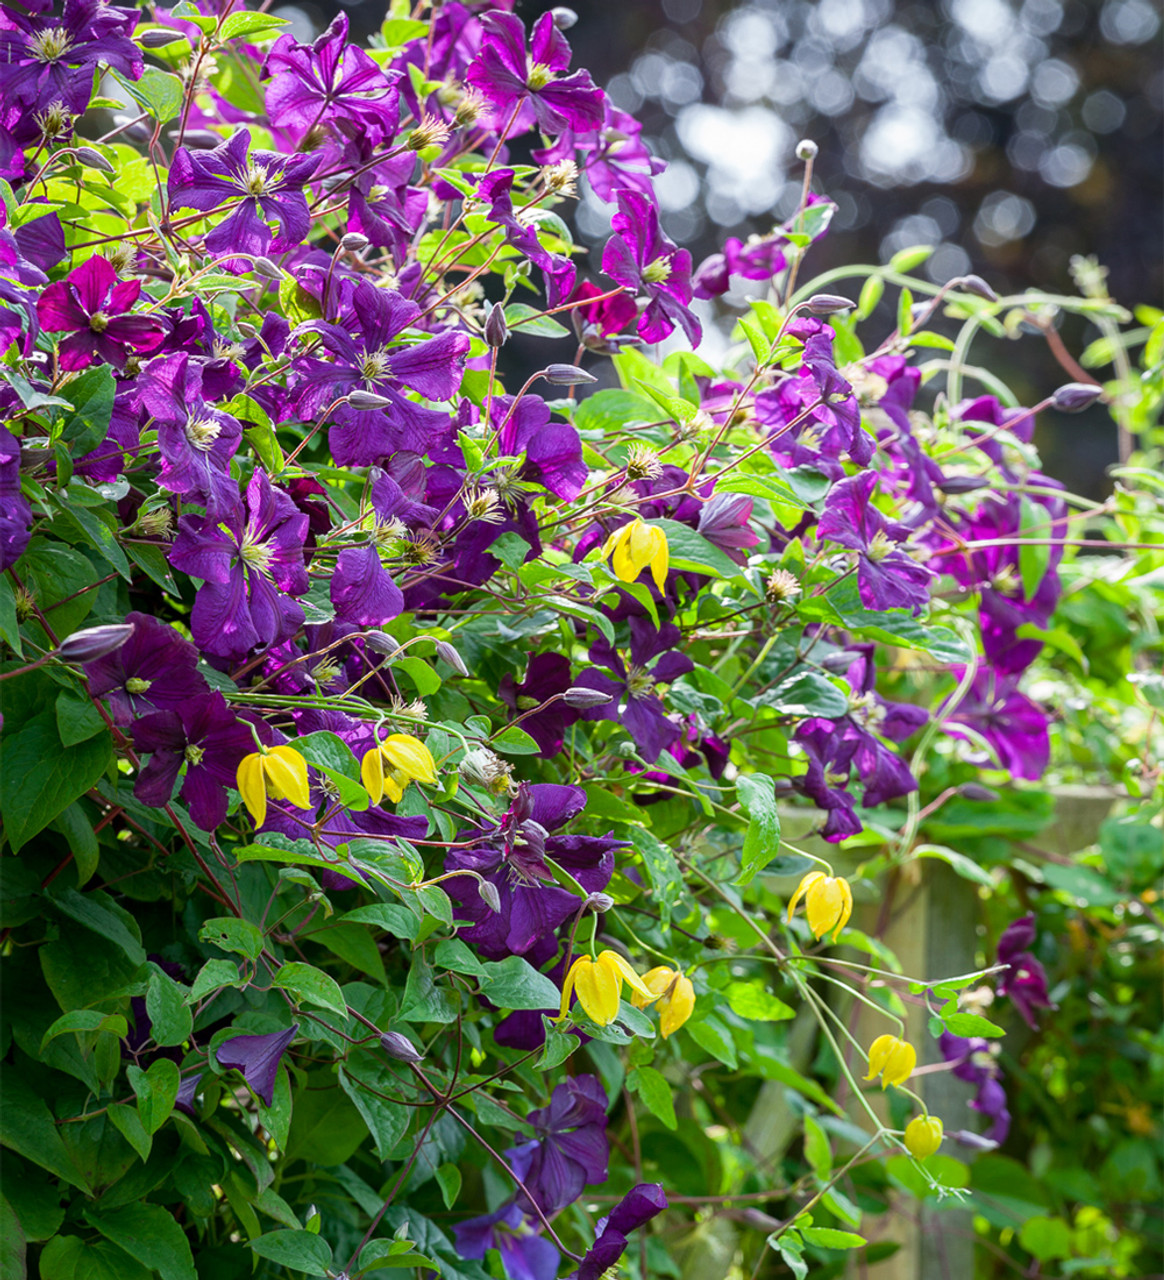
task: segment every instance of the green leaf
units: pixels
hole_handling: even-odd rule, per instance
[[[189,1243],[185,1233],[167,1210],[158,1204],[138,1202],[117,1208],[85,1209],[85,1219],[108,1239],[122,1248],[132,1257],[161,1276],[163,1280],[198,1280]]]
[[[16,609],[13,585],[9,577],[5,575],[0,577],[0,638],[11,647],[18,658],[23,656],[22,641],[19,628],[19,620]]]
[[[831,1150],[827,1135],[816,1120],[807,1113],[804,1117],[804,1127],[805,1131],[804,1150],[805,1157],[817,1177],[823,1182],[827,1181],[833,1165]]]
[[[181,111],[184,97],[184,86],[181,77],[147,65],[140,78],[136,81],[130,80],[115,71],[110,72],[129,96],[141,106],[143,110],[160,123],[165,123],[177,117]]]
[[[719,577],[732,578],[740,574],[740,567],[721,550],[688,526],[669,519],[653,519],[645,521],[647,525],[662,529],[668,541],[670,567]]]
[[[15,1211],[5,1196],[0,1195],[0,1280],[26,1280],[27,1274],[26,1260],[27,1250],[27,1240],[21,1223]]]
[[[547,1031],[544,1050],[536,1065],[538,1072],[547,1072],[568,1059],[579,1046],[580,1042],[578,1037],[570,1033],[561,1031],[555,1026],[551,1026]],[[543,1026],[548,1020],[543,1017]]]
[[[344,1163],[367,1139],[369,1130],[362,1115],[331,1073],[317,1073],[309,1078],[309,1087],[298,1090],[294,1098],[294,1112],[286,1154],[288,1161],[300,1159],[330,1168]]]
[[[206,962],[198,974],[192,987],[185,997],[188,1004],[194,1004],[212,992],[228,986],[233,987],[244,985],[240,977],[237,963],[224,959],[213,959]]]
[[[652,891],[652,902],[664,917],[668,917],[686,896],[686,888],[684,879],[672,849],[644,828],[638,827],[631,830],[630,837],[634,847],[641,857]]]
[[[346,1018],[347,1006],[338,983],[329,975],[316,967],[300,962],[289,962],[282,966],[273,978],[273,985],[289,991],[300,999],[316,1006],[328,1009]]]
[[[323,1276],[328,1275],[333,1256],[330,1245],[317,1235],[305,1230],[289,1230],[285,1229],[264,1235],[250,1242],[250,1247],[254,1253],[276,1263],[313,1276]]]
[[[262,932],[251,922],[231,917],[207,919],[198,933],[200,941],[211,943],[225,951],[241,954],[254,961],[259,957],[263,949],[264,942]]]
[[[434,1176],[439,1186],[446,1209],[451,1209],[457,1200],[462,1184],[462,1175],[459,1168],[453,1164],[446,1163],[437,1168]]]
[[[551,317],[542,315],[539,310],[526,304],[514,303],[505,308],[504,314],[509,330],[520,328],[524,334],[545,338],[555,338],[567,336],[569,332],[566,328]]]
[[[808,1275],[808,1266],[803,1257],[803,1247],[796,1232],[788,1230],[779,1235],[773,1234],[766,1239],[769,1246],[779,1253],[782,1259],[791,1271],[795,1280],[805,1280]]]
[[[429,1022],[450,1023],[456,1020],[459,1005],[454,993],[447,988],[436,984],[433,968],[423,952],[415,952],[406,982],[404,996],[399,1014],[400,1020],[419,1023]]]
[[[1020,1229],[1019,1244],[1042,1263],[1057,1258],[1070,1258],[1073,1252],[1073,1236],[1070,1228],[1064,1220],[1041,1216],[1037,1216],[1027,1220]]]
[[[90,1195],[92,1189],[70,1159],[47,1105],[13,1069],[7,1068],[4,1074],[4,1086],[0,1093],[0,1144]]]
[[[85,370],[65,384],[62,389],[71,407],[62,414],[59,427],[60,437],[71,446],[75,457],[80,457],[96,448],[107,435],[110,427],[116,391],[116,385],[111,367],[105,363]]]
[[[164,972],[156,963],[150,963],[151,971],[146,993],[146,1010],[152,1024],[151,1033],[157,1045],[164,1047],[181,1045],[188,1039],[193,1029],[193,1017],[185,998],[184,989]]]
[[[80,893],[72,888],[61,891],[51,899],[56,908],[68,917],[116,945],[134,965],[146,963],[146,953],[138,937],[128,927],[126,920],[133,921],[127,913],[119,914],[111,899],[101,892]]]
[[[531,755],[539,753],[540,748],[536,740],[518,725],[509,725],[490,741],[490,746],[497,751],[505,754],[516,755]]]
[[[675,1114],[672,1089],[670,1084],[658,1070],[649,1066],[639,1066],[630,1071],[627,1077],[627,1087],[640,1097],[650,1112],[672,1131],[677,1130],[677,1119]]]
[[[127,1066],[127,1077],[137,1099],[138,1109],[145,1130],[151,1134],[156,1133],[172,1112],[180,1086],[180,1071],[172,1060],[159,1058],[154,1060],[146,1071],[133,1065]]]
[[[0,740],[0,811],[4,816],[5,834],[14,853],[53,821],[60,813],[91,788],[106,770],[113,757],[111,738],[106,734],[63,748],[58,734],[55,711],[47,711],[33,717],[24,726]]]
[[[361,1054],[346,1067],[339,1068],[339,1083],[359,1112],[368,1128],[381,1161],[389,1161],[393,1150],[409,1129],[414,1109],[402,1104],[396,1104],[377,1094],[391,1094],[401,1088],[401,1081],[391,1071],[367,1054]]]
[[[42,1055],[46,1046],[58,1036],[69,1033],[95,1033],[101,1031],[111,1031],[121,1038],[127,1034],[127,1022],[123,1016],[90,1009],[79,1009],[65,1013],[51,1024],[42,1037],[40,1048]]]
[[[915,856],[923,858],[932,858],[944,861],[959,875],[964,878],[987,887],[993,887],[995,882],[989,870],[983,867],[966,855],[945,846],[933,845],[921,845],[914,850]]]
[[[145,1128],[139,1112],[134,1108],[121,1104],[113,1103],[108,1106],[107,1115],[114,1126],[134,1149],[143,1162],[149,1159],[153,1141],[152,1136]]]
[[[521,956],[510,956],[500,962],[483,962],[480,980],[482,994],[499,1009],[518,1010],[557,1009],[560,1003],[561,993],[552,980],[534,968]]]
[[[392,668],[393,672],[402,672],[408,675],[421,697],[428,697],[434,694],[440,689],[442,682],[438,674],[428,662],[420,658],[408,656],[395,659]]]
[[[720,1020],[712,1016],[698,1022],[689,1022],[686,1027],[693,1040],[714,1057],[734,1071],[738,1066],[738,1060],[734,1043],[729,1031]]]
[[[830,1228],[804,1227],[798,1229],[806,1243],[829,1249],[846,1250],[865,1247],[867,1241],[859,1235]]]
[[[324,927],[314,931],[301,934],[301,938],[308,939],[321,945],[382,985],[388,985],[381,954],[369,931],[355,924],[330,923]]]
[[[784,680],[772,690],[756,700],[757,705],[768,706],[782,715],[819,717],[829,719],[838,719],[846,715],[849,709],[848,698],[836,684],[823,674],[813,671],[801,671]]]
[[[979,1015],[967,1013],[952,1013],[941,1018],[950,1033],[964,1038],[979,1037],[997,1037],[1005,1035],[1005,1029]]]
[[[52,829],[62,834],[73,854],[78,885],[82,887],[93,877],[99,864],[100,849],[98,839],[91,823],[80,803],[74,802],[53,820]]]
[[[1033,501],[1028,495],[1021,495],[1019,539],[1019,567],[1024,597],[1029,600],[1033,597],[1049,566],[1052,548],[1051,543],[1055,530],[1046,507]]]
[[[245,36],[251,37],[281,30],[288,25],[288,20],[269,14],[251,11],[241,11],[230,14],[223,23],[219,33],[222,40],[226,41]]]
[[[741,806],[748,815],[749,821],[741,853],[741,871],[733,882],[738,885],[748,885],[765,865],[778,853],[781,828],[781,821],[777,807],[773,780],[765,774],[740,775],[737,779],[737,793]]]
[[[751,1021],[783,1021],[795,1017],[795,1010],[787,1004],[753,982],[741,982],[730,982],[725,992],[729,1006],[736,1015]]]

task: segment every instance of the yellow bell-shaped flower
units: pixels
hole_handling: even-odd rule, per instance
[[[289,746],[282,745],[269,748],[247,755],[239,764],[236,776],[237,787],[244,803],[254,819],[257,828],[265,823],[268,796],[273,799],[286,799],[299,808],[313,809],[309,794],[309,786],[306,760],[300,752]]]
[[[435,761],[425,744],[411,735],[391,734],[363,756],[361,767],[362,781],[374,804],[378,804],[386,793],[395,804],[401,800],[405,788],[414,780],[432,785],[437,782]]]
[[[669,565],[669,547],[665,533],[659,527],[647,525],[637,517],[610,535],[603,548],[602,557],[610,559],[612,569],[619,580],[628,583],[636,581],[644,569],[649,568],[658,590],[663,591]]]
[[[876,1038],[870,1047],[868,1058],[870,1071],[864,1080],[871,1080],[880,1075],[883,1089],[889,1085],[899,1086],[907,1080],[916,1066],[916,1053],[912,1045],[900,1038],[886,1034]]]
[[[618,953],[608,949],[601,952],[596,959],[584,955],[575,960],[571,966],[564,983],[559,1017],[565,1017],[569,1009],[571,994],[576,994],[580,1005],[589,1017],[599,1026],[606,1026],[615,1020],[619,1011],[622,987],[624,982],[648,1002],[656,999],[656,993],[649,989],[628,962]]]
[[[831,930],[835,930],[833,936],[834,942],[851,915],[853,906],[852,892],[849,883],[842,877],[832,877],[819,870],[808,873],[801,881],[788,906],[789,922],[800,899],[804,896],[809,927],[815,938],[819,939]]]
[[[926,1115],[914,1117],[907,1126],[904,1133],[904,1144],[911,1155],[918,1159],[924,1159],[938,1150],[943,1140],[943,1123],[939,1118]]]
[[[676,1031],[689,1019],[694,1009],[695,993],[691,980],[680,972],[665,966],[658,966],[648,971],[643,977],[643,984],[653,993],[660,1012],[660,1030],[665,1039]],[[636,991],[632,995],[632,1004],[639,1009],[652,1002]]]

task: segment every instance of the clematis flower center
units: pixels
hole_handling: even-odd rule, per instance
[[[188,440],[194,448],[202,452],[209,452],[221,433],[222,427],[221,423],[209,418],[197,419],[192,416],[188,420],[185,427],[185,434]]]
[[[205,754],[204,748],[194,744],[188,744],[185,749],[184,754],[185,760],[192,766],[196,766],[200,765]]]
[[[258,197],[268,193],[275,187],[281,174],[269,174],[266,165],[255,165],[248,167],[243,183],[244,188],[250,196]]]
[[[531,60],[528,61],[527,84],[530,89],[536,91],[544,87],[555,79],[555,74],[552,69],[544,64],[535,62]]]
[[[643,268],[642,277],[645,282],[657,284],[665,283],[671,276],[672,268],[670,256],[658,258],[649,263]]]
[[[361,376],[367,385],[371,385],[384,377],[389,367],[389,354],[386,349],[381,348],[375,351],[365,353],[359,367]]]
[[[89,318],[89,326],[92,332],[99,334],[105,332],[108,327],[110,317],[105,313],[101,311],[94,311]]]
[[[632,697],[639,698],[646,696],[654,686],[655,682],[653,677],[646,669],[632,665],[629,670],[627,678],[627,690]]]
[[[326,686],[339,677],[341,668],[338,664],[327,659],[317,664],[312,674],[315,684],[320,687]]]
[[[266,543],[253,541],[248,534],[244,539],[240,547],[240,554],[242,559],[246,564],[264,574],[269,575],[271,565],[274,558],[274,549]]]
[[[884,559],[894,548],[894,544],[883,530],[878,530],[870,541],[866,552],[868,559],[876,563]]]
[[[41,62],[48,63],[58,60],[72,47],[73,41],[69,32],[63,27],[58,26],[46,29],[38,33],[30,42],[30,50],[35,58]]]
[[[138,677],[132,677],[127,680],[125,685],[127,692],[133,695],[143,694],[150,689],[152,682]]]

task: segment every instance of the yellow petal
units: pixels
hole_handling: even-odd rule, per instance
[[[369,794],[372,804],[379,804],[382,798],[384,790],[384,779],[383,756],[378,746],[364,754],[361,765],[361,778],[364,788]]]
[[[623,980],[648,1001],[655,999],[655,993],[650,990],[630,964],[617,952],[607,949],[599,954],[595,965],[612,973],[620,985]]]
[[[846,879],[840,878],[839,882],[841,887],[842,899],[842,908],[834,935],[834,942],[842,929],[846,926],[852,914],[853,908],[853,899],[851,887]]]
[[[606,1026],[615,1020],[619,1012],[621,983],[617,974],[610,966],[602,964],[600,956],[599,962],[589,964],[578,972],[575,979],[575,989],[579,1002],[585,1011],[598,1026]]]
[[[266,776],[268,793],[274,798],[284,798],[304,810],[313,808],[309,793],[307,762],[301,753],[289,746],[276,746],[270,750],[263,759],[263,768]]]
[[[636,570],[636,575],[649,565],[656,551],[656,530],[652,527],[648,526],[640,519],[636,519],[630,526],[630,535],[628,540],[629,554]]]
[[[883,1088],[888,1085],[901,1086],[910,1077],[916,1065],[916,1052],[911,1044],[901,1040],[897,1040],[886,1062],[883,1073]]]
[[[403,796],[403,792],[410,780],[407,775],[394,768],[384,774],[383,783],[384,792],[394,804],[399,803]]]
[[[626,540],[630,532],[630,524],[613,531],[606,540],[601,554],[603,559],[609,559],[614,551]]]
[[[642,979],[643,983],[654,995],[653,1000],[662,996],[677,976],[674,970],[666,966],[658,966],[645,973]],[[644,1008],[653,1001],[635,990],[632,995],[632,1004],[637,1008]]]
[[[624,582],[635,582],[642,568],[634,560],[631,554],[629,537],[622,537],[615,548],[611,560],[611,566],[617,578]]]
[[[241,798],[253,817],[256,827],[261,827],[265,821],[267,802],[267,797],[261,761],[263,757],[258,753],[253,753],[243,758],[238,767],[236,779]]]
[[[651,533],[655,535],[654,542],[654,550],[649,563],[650,569],[655,583],[660,592],[664,591],[665,583],[669,568],[669,546],[664,531],[656,527],[651,527]]]
[[[819,939],[837,923],[843,910],[843,896],[837,879],[830,877],[823,877],[810,887],[806,896],[806,912],[810,928],[814,936]]]
[[[869,1072],[864,1079],[871,1080],[881,1073],[894,1047],[898,1042],[895,1037],[886,1034],[876,1038],[871,1045],[868,1053]]]
[[[818,870],[806,874],[802,879],[788,905],[787,918],[790,923],[796,907],[804,894],[808,891],[817,880],[824,878],[824,873]]]
[[[684,975],[678,975],[670,994],[660,1002],[661,1011],[660,1026],[661,1033],[665,1039],[681,1027],[690,1017],[694,1009],[695,999],[694,987],[690,979]]]
[[[387,737],[380,746],[385,757],[398,769],[407,774],[410,778],[430,784],[437,782],[435,761],[426,745],[418,739],[410,735],[394,734]]]
[[[569,1010],[571,996],[573,992],[577,973],[581,967],[590,965],[592,963],[589,957],[583,956],[575,960],[567,973],[563,986],[562,997],[559,1019],[564,1018]]]

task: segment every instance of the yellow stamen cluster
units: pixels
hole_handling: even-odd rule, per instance
[[[603,548],[602,556],[610,559],[612,569],[619,580],[627,583],[636,581],[644,569],[649,568],[658,590],[663,591],[669,565],[669,549],[665,533],[659,527],[646,525],[639,517],[610,534]]]
[[[842,877],[832,877],[819,870],[807,874],[801,881],[788,906],[788,918],[790,922],[798,902],[804,897],[809,927],[815,938],[819,939],[830,931],[834,931],[833,936],[834,941],[851,916],[853,905],[852,891],[847,881]]]
[[[680,972],[665,966],[656,966],[643,975],[643,983],[654,995],[660,1014],[660,1029],[663,1037],[667,1038],[689,1019],[694,1009],[695,993],[691,979]],[[637,1008],[645,1008],[650,1001],[636,991],[632,996],[632,1004]]]
[[[400,801],[407,786],[414,781],[435,785],[437,780],[435,763],[429,749],[418,739],[410,735],[392,734],[364,755],[361,767],[361,779],[374,804],[379,804],[385,793],[395,804]]]
[[[864,1080],[872,1080],[880,1075],[883,1089],[889,1085],[900,1086],[909,1078],[916,1065],[916,1051],[908,1042],[887,1034],[876,1038],[870,1047],[868,1059],[869,1071]]]
[[[307,810],[313,808],[310,798],[306,760],[300,752],[289,746],[282,745],[263,749],[247,756],[240,762],[237,772],[237,788],[257,827],[264,825],[267,809],[267,799],[287,799],[297,807]]]

